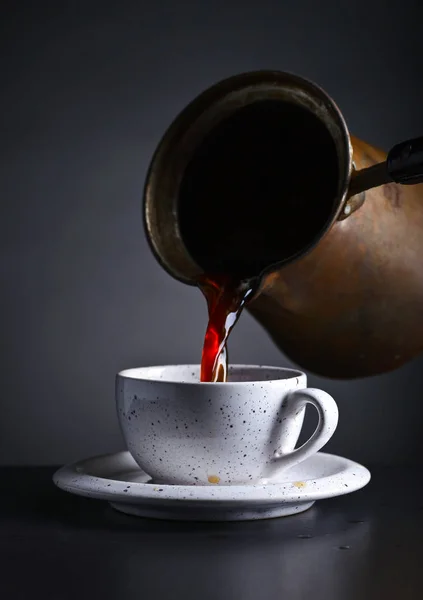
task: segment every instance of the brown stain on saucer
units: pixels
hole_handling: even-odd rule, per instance
[[[220,477],[219,477],[215,475],[210,475],[208,478],[209,483],[214,484],[218,484],[220,481]]]

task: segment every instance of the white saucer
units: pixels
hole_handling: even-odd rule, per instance
[[[221,486],[217,485],[201,486],[159,485],[152,483],[150,477],[142,471],[128,451],[91,458],[63,467],[54,474],[53,481],[62,490],[82,496],[108,501],[115,509],[128,514],[151,518],[199,521],[231,521],[264,519],[291,515],[305,511],[313,505],[315,501],[350,493],[363,487],[370,481],[370,473],[365,467],[345,458],[320,452],[298,465],[293,467],[268,484]]]

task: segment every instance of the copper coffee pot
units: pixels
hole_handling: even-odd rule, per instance
[[[423,187],[423,154],[423,137],[396,145],[388,155],[350,135],[344,118],[332,99],[315,84],[294,75],[270,70],[236,75],[209,88],[186,107],[167,130],[152,159],[145,186],[144,215],[147,236],[157,260],[175,278],[193,286],[204,271],[233,272],[244,278],[261,274],[260,286],[248,308],[284,353],[303,368],[326,377],[346,379],[380,374],[395,369],[420,353],[423,348]]]

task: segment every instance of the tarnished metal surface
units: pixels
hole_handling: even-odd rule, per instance
[[[319,88],[304,80],[288,74],[266,71],[236,76],[220,83],[203,93],[186,108],[167,131],[153,158],[145,188],[144,213],[147,237],[158,260],[171,275],[188,284],[193,284],[202,271],[187,251],[179,232],[176,206],[182,173],[197,144],[222,118],[238,108],[258,99],[278,97],[302,104],[317,115],[330,131],[337,149],[340,175],[337,204],[322,236],[290,263],[274,269],[264,277],[260,292],[249,306],[249,310],[268,332],[281,350],[303,368],[327,377],[350,378],[374,375],[395,369],[423,350],[423,270],[421,260],[423,253],[423,185],[407,186],[389,183],[354,196],[349,194],[353,160],[358,172],[383,161],[387,158],[383,152],[349,135],[345,122],[333,101]]]
[[[186,250],[178,228],[177,211],[178,192],[183,173],[197,146],[218,123],[235,111],[256,101],[274,98],[299,104],[314,113],[328,127],[337,148],[340,175],[338,183],[338,204],[327,229],[335,222],[345,202],[352,165],[352,150],[345,122],[336,104],[316,85],[295,75],[274,71],[259,71],[239,75],[226,79],[208,89],[192,101],[178,116],[165,133],[152,159],[146,181],[144,192],[144,222],[147,236],[152,250],[160,264],[174,277],[187,284],[192,284],[202,271]]]
[[[336,378],[351,378],[374,375],[393,370],[413,358],[423,350],[423,272],[422,263],[423,241],[423,185],[407,187],[392,183],[367,191],[365,204],[348,219],[336,223],[315,248],[305,257],[268,276],[262,292],[250,307],[252,314],[260,321],[283,352],[304,368],[324,376]],[[384,160],[386,154],[352,137],[354,161],[359,169]]]

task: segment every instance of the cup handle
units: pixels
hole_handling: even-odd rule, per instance
[[[338,422],[338,408],[334,399],[327,393],[321,390],[312,388],[307,388],[292,391],[285,400],[285,414],[287,418],[293,417],[308,404],[314,406],[318,414],[318,423],[314,432],[308,440],[300,447],[292,451],[285,452],[282,444],[279,450],[275,452],[273,460],[266,470],[265,479],[275,476],[280,471],[293,466],[303,461],[307,458],[316,453],[329,441],[336,429]]]

